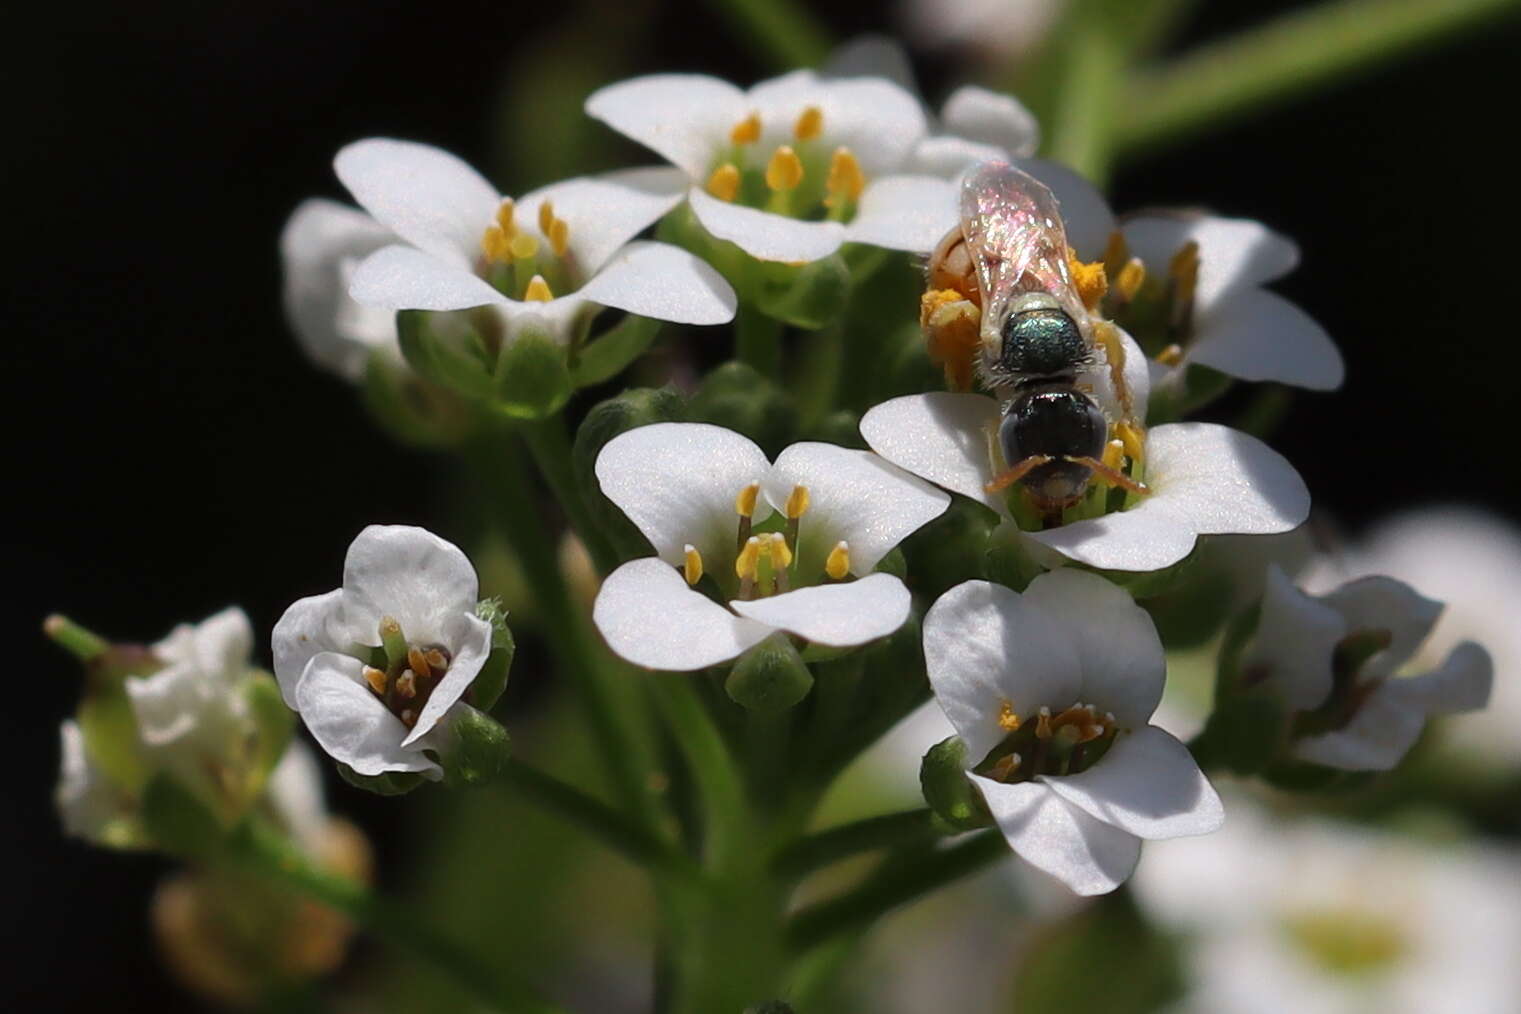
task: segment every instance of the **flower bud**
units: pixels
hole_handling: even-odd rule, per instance
[[[773,457],[795,438],[797,423],[796,406],[791,396],[747,364],[730,361],[713,370],[694,394],[687,407],[690,421],[705,422],[724,427],[747,436]]]
[[[851,271],[841,256],[837,254],[799,266],[771,263],[763,263],[760,274],[761,282],[753,296],[755,303],[763,313],[790,325],[815,331],[834,322],[844,310],[848,302],[852,285]]]
[[[463,400],[447,388],[424,378],[389,355],[376,353],[369,358],[362,382],[362,397],[373,419],[401,443],[411,446],[429,448],[447,448],[458,444],[470,431],[472,422]]]
[[[636,388],[595,405],[584,419],[576,435],[572,452],[572,466],[583,498],[594,521],[624,559],[648,553],[648,543],[629,519],[602,492],[595,474],[595,463],[604,446],[615,437],[629,430],[657,422],[686,421],[686,407],[683,398],[671,388]]]
[[[959,737],[953,736],[932,747],[925,755],[921,764],[920,776],[921,788],[927,804],[936,815],[954,829],[962,831],[988,826],[990,822],[984,803],[967,776],[967,753],[965,744]]]
[[[803,700],[811,689],[815,679],[786,634],[778,632],[745,652],[735,664],[725,683],[725,688],[730,698],[748,710],[766,714],[776,714],[787,710]]]
[[[452,715],[440,739],[439,761],[443,768],[445,783],[452,788],[470,788],[486,784],[494,779],[511,758],[510,739],[504,727],[489,716],[472,708],[461,708],[458,714]]]

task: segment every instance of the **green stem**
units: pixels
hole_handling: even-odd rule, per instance
[[[676,852],[663,841],[628,819],[626,815],[560,779],[515,760],[501,772],[500,779],[502,785],[528,798],[580,828],[636,864],[665,874],[688,879],[696,878],[700,874],[687,857]]]
[[[498,965],[487,966],[455,941],[419,922],[411,913],[355,882],[315,868],[276,831],[250,823],[232,839],[223,855],[227,862],[289,888],[346,915],[358,925],[402,953],[422,959],[486,1007],[509,1014],[564,1014],[561,1009],[542,999],[532,987],[510,975]]]
[[[783,327],[781,322],[766,315],[748,304],[740,304],[735,321],[736,344],[736,358],[757,370],[763,377],[779,382],[781,371],[781,338]]]
[[[793,917],[787,929],[787,942],[794,952],[805,952],[829,941],[836,936],[868,924],[892,909],[952,882],[1008,854],[1008,847],[999,831],[992,829],[976,833],[954,846],[924,856],[920,861],[888,868],[845,895],[804,908]]]
[[[713,0],[712,4],[729,22],[735,33],[755,47],[777,69],[783,71],[821,65],[831,47],[828,33],[807,8],[791,0]]]
[[[1112,161],[1118,99],[1126,68],[1126,49],[1111,20],[1112,14],[1091,3],[1077,9],[1070,20],[1050,147],[1051,156],[1082,173],[1101,189],[1105,186]]]
[[[862,819],[801,838],[777,854],[772,867],[779,876],[800,877],[837,861],[862,852],[875,850],[917,840],[934,833],[935,827],[931,811],[927,807]]]
[[[1122,115],[1117,120],[1117,145],[1127,151],[1156,146],[1253,108],[1322,89],[1329,81],[1423,48],[1521,8],[1516,0],[1334,0],[1286,15],[1222,41],[1204,45],[1163,68],[1139,75],[1128,89]]]
[[[581,539],[600,574],[609,574],[619,561],[601,535],[597,526],[593,523],[572,468],[572,449],[562,416],[557,414],[546,419],[524,423],[520,428],[525,442],[538,470],[544,477],[576,533]]]
[[[698,699],[691,681],[696,677],[684,674],[657,674],[646,677],[654,696],[692,775],[703,812],[705,858],[710,865],[723,865],[744,848],[744,830],[748,823],[741,776],[718,730]]]

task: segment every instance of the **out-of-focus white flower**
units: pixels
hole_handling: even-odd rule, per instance
[[[429,734],[446,729],[451,715],[470,707],[461,700],[491,652],[492,625],[476,615],[478,592],[476,572],[459,548],[423,529],[406,526],[370,526],[360,533],[347,551],[342,588],[294,602],[275,626],[272,638],[275,670],[286,704],[299,713],[318,742],[330,755],[365,776],[395,772],[419,772],[436,779],[442,770],[425,752],[436,747]]]
[[[733,318],[734,293],[713,268],[684,250],[658,242],[629,242],[680,201],[680,177],[664,169],[636,169],[565,181],[537,190],[515,201],[504,197],[471,167],[449,153],[427,145],[388,139],[369,139],[345,146],[334,159],[337,175],[365,210],[403,241],[377,250],[353,269],[348,292],[362,305],[387,309],[458,310],[488,306],[500,319],[506,342],[531,329],[563,343],[578,335],[601,305],[652,318],[694,324],[718,324]]]
[[[1301,759],[1348,770],[1387,770],[1397,764],[1417,739],[1429,716],[1480,709],[1488,699],[1493,672],[1488,653],[1474,641],[1457,644],[1436,669],[1420,675],[1400,675],[1434,627],[1443,607],[1395,579],[1377,575],[1352,581],[1319,598],[1300,591],[1274,565],[1264,591],[1258,628],[1240,663],[1243,679],[1251,685],[1270,686],[1311,726],[1294,741],[1293,753]]]
[[[917,45],[935,49],[950,48],[972,52],[987,60],[1007,63],[1018,60],[1039,47],[1065,6],[1064,0],[899,0],[898,13],[905,37]]]
[[[1126,509],[1038,531],[1023,532],[1023,536],[1077,562],[1105,570],[1152,571],[1169,566],[1190,554],[1199,535],[1282,533],[1297,527],[1308,516],[1309,494],[1297,472],[1280,455],[1252,436],[1213,423],[1176,423],[1155,427],[1145,434],[1145,481],[1151,492]],[[979,501],[1009,520],[1007,494],[986,489],[1003,468],[994,461],[990,439],[1001,417],[998,401],[986,395],[938,392],[897,398],[870,409],[859,426],[869,446],[886,459],[949,490]]]
[[[1224,818],[1219,799],[1184,745],[1148,722],[1162,696],[1165,656],[1151,619],[1121,590],[1097,575],[1064,569],[1037,577],[1023,594],[983,581],[964,582],[939,598],[924,620],[926,669],[936,698],[968,750],[969,774],[1015,853],[1082,895],[1112,891],[1130,875],[1139,858],[1141,840],[1203,834],[1215,830]]]
[[[907,619],[911,595],[896,576],[871,571],[903,538],[944,511],[949,497],[869,453],[821,443],[800,443],[785,449],[774,463],[749,439],[715,425],[661,422],[622,433],[603,448],[594,467],[603,492],[628,515],[650,541],[658,556],[625,563],[605,580],[594,604],[594,621],[616,654],[651,669],[690,671],[732,659],[779,629],[828,647],[851,647],[890,634]],[[693,587],[709,574],[727,607]]]
[[[1147,911],[1184,937],[1193,990],[1178,1010],[1203,1014],[1363,1014],[1370,1011],[1404,1014],[1513,1011],[1521,990],[1521,862],[1512,854],[1471,846],[1437,846],[1325,821],[1286,822],[1259,812],[1244,799],[1231,797],[1229,826],[1208,838],[1170,843],[1152,850],[1133,882],[1138,897]]]
[[[282,231],[280,244],[284,273],[283,295],[286,313],[305,352],[317,364],[353,382],[361,379],[371,355],[378,353],[397,361],[401,359],[393,310],[358,304],[348,295],[353,270],[366,256],[398,240],[396,236],[365,213],[340,203],[323,199],[309,199],[297,207]]]

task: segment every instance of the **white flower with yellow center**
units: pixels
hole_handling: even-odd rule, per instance
[[[594,467],[602,490],[648,538],[657,556],[624,563],[603,582],[594,606],[594,621],[614,652],[641,667],[677,671],[697,670],[732,659],[778,630],[830,648],[856,646],[892,633],[908,618],[911,596],[898,577],[872,570],[902,539],[943,512],[949,497],[867,452],[820,443],[798,443],[784,450],[774,463],[749,439],[721,427],[694,423],[661,423],[630,430],[607,443]]]
[[[1258,629],[1242,658],[1240,672],[1246,685],[1273,687],[1297,714],[1293,754],[1300,759],[1347,770],[1387,770],[1395,766],[1415,742],[1431,716],[1481,709],[1488,702],[1494,669],[1486,649],[1468,640],[1455,645],[1436,669],[1416,676],[1404,672],[1435,626],[1444,607],[1392,578],[1376,576],[1354,580],[1323,596],[1312,596],[1296,588],[1275,564],[1269,570]]]
[[[425,752],[437,748],[430,734],[446,729],[451,715],[470,706],[462,700],[491,652],[492,626],[476,614],[478,587],[475,570],[458,547],[422,529],[408,526],[369,526],[352,543],[345,559],[343,587],[325,594],[301,599],[288,608],[274,628],[272,639],[276,676],[287,705],[299,712],[318,743],[336,759],[366,777],[393,772],[418,772],[437,779],[443,771]]]
[[[378,249],[352,271],[349,292],[359,304],[393,310],[410,309],[443,311],[487,307],[499,316],[506,341],[532,329],[562,343],[581,336],[600,305],[677,323],[714,324],[731,320],[736,305],[733,292],[713,268],[686,251],[664,243],[631,240],[680,202],[679,179],[665,169],[636,169],[564,181],[513,200],[504,196],[465,162],[433,146],[388,139],[369,139],[346,146],[335,158],[335,172],[362,207],[404,242]]]
[[[925,616],[923,640],[927,670],[935,698],[966,747],[969,776],[1010,845],[1022,858],[1084,896],[1109,892],[1129,877],[1138,862],[1141,841],[1210,833],[1224,820],[1220,800],[1182,743],[1149,722],[1162,696],[1166,664],[1162,645],[1150,618],[1120,589],[1097,575],[1062,569],[1036,578],[1023,594],[983,581],[965,581],[940,597]]]
[[[829,77],[801,70],[759,84],[747,91],[716,78],[689,74],[651,75],[604,87],[587,99],[587,113],[666,158],[689,179],[688,200],[697,219],[711,235],[733,243],[758,260],[805,264],[830,255],[846,242],[914,252],[931,251],[955,217],[956,189],[949,179],[927,174],[916,158],[929,133],[926,117],[915,95],[880,77]],[[990,110],[979,108],[968,117],[985,119]]]

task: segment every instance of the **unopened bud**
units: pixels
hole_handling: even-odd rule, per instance
[[[923,757],[920,772],[921,788],[926,802],[938,817],[957,830],[970,830],[987,826],[991,821],[981,797],[967,776],[967,747],[959,737],[953,736],[933,746]]]
[[[789,709],[804,699],[813,685],[813,676],[786,634],[778,632],[745,652],[735,664],[725,684],[726,693],[737,703],[749,710],[767,714],[775,714]]]

